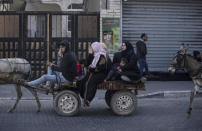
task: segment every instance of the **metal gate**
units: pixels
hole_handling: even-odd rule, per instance
[[[14,12],[0,12],[0,58],[13,58],[18,57],[27,59],[30,63],[32,67],[32,79],[40,76],[46,72],[46,61],[55,61],[57,56],[56,52],[57,52],[56,44],[62,40],[68,40],[70,46],[69,49],[75,53],[79,61],[86,59],[88,51],[88,45],[95,41],[99,41],[99,26],[100,18],[98,13],[68,12]]]
[[[141,33],[148,33],[149,41],[147,42],[148,50],[147,60],[149,65],[150,71],[155,72],[167,72],[167,70],[173,57],[179,49],[179,48],[182,43],[190,45],[188,52],[192,54],[192,50],[197,50],[201,51],[202,49],[202,1],[200,0],[128,0],[123,2],[123,40],[128,40],[134,44],[140,39]]]

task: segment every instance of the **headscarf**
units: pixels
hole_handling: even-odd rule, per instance
[[[105,51],[107,51],[107,47],[105,43],[101,43],[102,46]]]
[[[58,43],[57,44],[57,48],[60,48],[61,44],[63,46],[65,46],[65,51],[63,52],[61,52],[61,50],[58,51],[57,56],[57,65],[61,65],[60,64],[64,55],[68,50],[68,41],[67,40],[63,40]]]
[[[91,68],[95,68],[99,60],[101,55],[104,55],[106,58],[106,51],[103,47],[101,43],[97,42],[93,42],[95,43],[92,43],[91,47],[92,47],[94,54],[94,58],[90,66]]]
[[[125,58],[129,61],[131,57],[134,53],[134,49],[132,45],[129,41],[125,41],[127,42],[124,42],[126,46],[126,50],[122,51],[121,52],[121,58]]]

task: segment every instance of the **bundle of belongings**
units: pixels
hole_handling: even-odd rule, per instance
[[[140,79],[136,80],[132,80],[126,76],[124,75],[122,75],[121,78],[122,81],[128,84],[133,84],[144,83],[148,80],[147,79],[146,77],[141,77]]]

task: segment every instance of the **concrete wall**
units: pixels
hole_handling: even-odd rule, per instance
[[[87,10],[85,11],[90,12],[100,12],[100,2],[101,4],[100,0],[88,0],[87,7],[86,6]]]
[[[26,7],[25,6],[25,11],[61,11],[61,7],[57,4],[53,3],[45,4],[44,5],[41,1],[37,0],[33,2],[33,0],[27,0]]]
[[[25,9],[26,4],[26,0],[13,0],[13,4],[11,4],[10,10],[17,11],[24,11]]]
[[[42,3],[47,4],[55,4],[59,5],[62,11],[67,11],[69,5],[74,4],[72,3],[77,4],[82,4],[83,2],[83,0],[40,0]]]

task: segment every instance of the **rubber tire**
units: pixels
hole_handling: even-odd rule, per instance
[[[107,90],[105,94],[105,101],[108,107],[111,108],[111,105],[110,104],[112,95],[116,92],[112,90]]]
[[[64,116],[74,116],[78,114],[80,110],[81,104],[81,102],[79,96],[73,91],[69,90],[66,90],[59,92],[55,97],[53,101],[55,102],[53,104],[55,112],[59,115]],[[69,113],[66,113],[61,110],[60,109],[58,106],[58,102],[61,96],[66,95],[64,94],[68,94],[76,98],[77,102],[78,103],[76,108],[73,112]]]
[[[110,103],[112,111],[117,115],[126,116],[126,115],[130,115],[134,113],[137,107],[137,99],[135,94],[130,91],[118,91],[114,93],[111,99],[111,103]],[[121,108],[118,108],[116,104],[119,99],[119,98],[123,97],[122,98],[125,96],[126,96],[132,99],[132,103],[129,107],[125,108],[127,109],[119,110]]]

